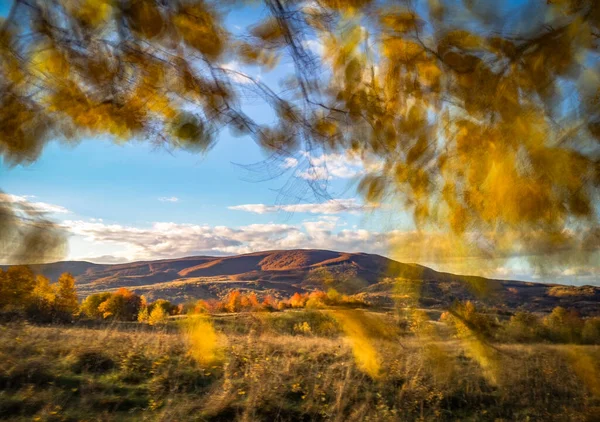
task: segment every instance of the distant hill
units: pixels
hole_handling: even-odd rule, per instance
[[[580,287],[515,281],[495,280],[471,276],[463,276],[440,272],[420,265],[402,263],[374,254],[299,249],[295,250],[278,250],[223,257],[201,256],[117,264],[98,264],[82,261],[68,261],[30,266],[34,271],[45,275],[54,280],[63,272],[70,272],[76,277],[78,290],[82,298],[92,293],[126,287],[153,300],[161,298],[182,302],[203,298],[219,298],[232,289],[251,290],[261,296],[268,294],[284,298],[296,292],[304,292],[319,289],[326,290],[331,287],[348,294],[360,294],[376,305],[391,306],[398,294],[398,280],[405,286],[419,287],[421,307],[442,308],[457,299],[469,299],[486,302],[499,308],[511,311],[521,308],[533,311],[547,312],[556,306],[574,308],[584,315],[600,314],[600,288],[589,286]]]

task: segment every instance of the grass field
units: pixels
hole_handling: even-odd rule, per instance
[[[471,343],[448,337],[444,340],[392,333],[358,341],[351,331],[341,329],[338,320],[314,311],[262,315],[244,314],[208,319],[192,333],[186,331],[185,319],[159,327],[136,324],[98,324],[94,326],[37,326],[18,323],[0,325],[0,418],[12,420],[67,421],[75,420],[254,421],[330,420],[338,421],[453,420],[574,420],[589,421],[600,420],[600,391],[592,369],[600,363],[600,346],[538,345],[489,345],[488,352],[480,353]],[[376,360],[377,372],[365,370],[364,365]],[[376,315],[382,322],[391,315]],[[212,354],[203,360],[199,352]]]

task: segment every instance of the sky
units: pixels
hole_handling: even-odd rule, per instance
[[[52,141],[35,163],[11,167],[0,161],[0,185],[6,201],[26,202],[44,211],[69,232],[67,259],[106,263],[200,255],[226,255],[273,249],[318,248],[351,252],[367,252],[396,257],[390,247],[391,238],[401,242],[406,250],[419,241],[409,215],[401,209],[375,209],[365,206],[355,191],[356,183],[365,170],[357,158],[339,154],[311,154],[301,151],[294,157],[270,164],[270,169],[283,174],[265,181],[265,173],[248,171],[246,167],[270,158],[248,137],[234,137],[225,129],[214,146],[207,154],[194,154],[179,150],[171,151],[139,140],[118,144],[107,138],[82,139],[76,146]],[[524,260],[514,259],[485,266],[479,273],[490,277],[563,282],[577,284],[598,284],[598,274],[589,271],[579,275],[569,267],[553,274],[538,275]],[[473,268],[483,268],[464,259],[450,262],[432,258],[436,254],[398,257],[442,270],[473,274]],[[227,17],[227,25],[233,31],[240,30],[258,18],[261,9],[252,8]],[[265,81],[277,81],[290,63],[281,62],[271,73],[246,68],[231,62],[223,65],[246,72]],[[328,183],[331,199],[313,197],[306,181],[315,179]],[[248,103],[247,110],[252,117],[265,122],[272,121],[267,108],[258,103]],[[0,2],[0,15],[6,14],[8,2]],[[307,159],[312,161],[316,171],[306,172]],[[309,45],[318,52],[318,42]]]
[[[316,247],[355,251],[370,250],[385,253],[384,244],[370,244],[374,238],[365,235],[366,222],[360,201],[353,192],[353,183],[364,170],[357,159],[341,156],[311,156],[317,166],[318,176],[307,173],[305,166],[308,155],[299,152],[298,156],[275,165],[286,172],[276,179],[256,182],[266,174],[249,171],[245,166],[263,162],[268,156],[248,137],[234,137],[226,129],[208,154],[194,154],[179,150],[173,151],[141,141],[134,141],[118,144],[107,138],[84,139],[75,145],[52,141],[37,161],[31,164],[11,167],[3,162],[0,167],[1,187],[10,201],[26,201],[48,207],[49,215],[70,231],[68,259],[84,259],[96,262],[108,262],[200,254],[230,254],[277,248]],[[316,205],[305,180],[321,176],[329,181],[332,200]],[[227,24],[234,32],[256,21],[261,12],[258,8],[249,8],[249,12],[227,17]],[[248,103],[248,113],[257,120],[267,122],[273,120],[267,108],[259,103]],[[268,75],[249,68],[253,76],[269,80],[278,80],[287,65],[283,63]],[[227,62],[223,66],[244,70],[238,63]],[[3,3],[0,14],[7,14],[7,3]],[[173,233],[186,232],[172,241]]]

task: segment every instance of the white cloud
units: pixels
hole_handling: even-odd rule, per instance
[[[307,152],[303,152],[311,167],[297,173],[297,176],[303,179],[310,180],[349,179],[363,175],[369,172],[375,172],[381,170],[382,163],[372,160],[364,160],[357,155],[337,153],[323,154],[319,156],[313,156]]]
[[[170,196],[172,197],[159,197],[158,200],[162,202],[170,202],[172,203],[180,201],[178,200],[180,199],[174,196]],[[100,221],[102,221],[101,218]]]
[[[71,213],[68,209],[62,206],[43,202],[30,202],[29,199],[36,196],[26,195],[22,196],[0,193],[0,203],[7,203],[17,207],[22,211],[28,214],[62,214]]]
[[[116,256],[110,255],[101,255],[103,256],[91,257],[85,257],[78,260],[86,261],[98,264],[115,264],[124,263],[128,262],[127,258],[123,257]]]
[[[337,218],[326,217],[315,221],[306,221],[299,226],[284,224],[255,224],[237,227],[180,224],[169,222],[155,222],[150,227],[144,228],[79,220],[64,221],[64,226],[74,235],[82,236],[85,240],[100,244],[110,244],[124,248],[125,252],[114,252],[120,257],[125,255],[130,259],[146,259],[206,254],[210,255],[235,254],[266,250],[300,248],[319,248],[349,251],[368,251],[382,253],[387,249],[387,234],[360,230],[343,230],[335,233]]]
[[[293,168],[297,167],[298,163],[298,161],[296,158],[290,157],[286,157],[281,167],[285,169]]]
[[[326,167],[310,167],[308,169],[298,173],[297,176],[303,179],[312,181],[321,180],[327,180],[333,178],[331,174],[328,171]]]
[[[257,214],[261,214],[281,212],[293,212],[300,213],[323,214],[356,213],[364,211],[368,209],[372,209],[373,205],[364,205],[352,198],[346,199],[330,200],[322,203],[314,204],[299,204],[281,205],[247,204],[227,207],[233,210],[251,212]]]

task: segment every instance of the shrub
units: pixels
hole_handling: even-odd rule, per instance
[[[305,321],[301,323],[296,323],[294,326],[294,332],[297,333],[306,335],[311,333],[312,332],[310,324],[309,324]]]
[[[75,373],[88,372],[98,374],[102,374],[111,371],[116,366],[114,360],[102,352],[94,350],[85,350],[77,353],[75,361],[72,368]]]

